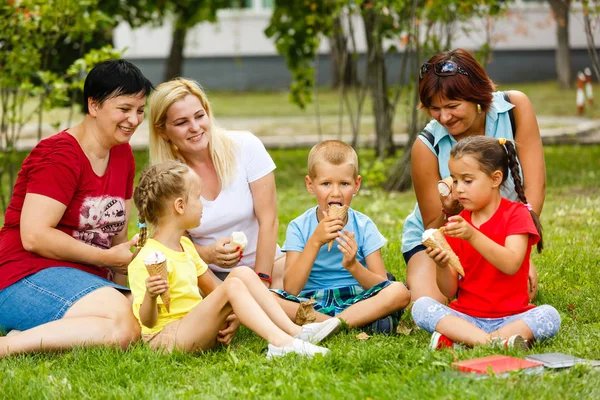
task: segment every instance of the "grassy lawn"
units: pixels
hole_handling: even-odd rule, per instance
[[[69,399],[92,398],[202,398],[262,398],[309,399],[316,398],[373,399],[422,398],[468,399],[495,398],[575,399],[600,397],[600,371],[582,366],[562,371],[546,371],[541,375],[514,374],[508,377],[478,380],[452,372],[449,364],[456,359],[466,359],[498,353],[521,356],[525,353],[482,348],[454,353],[450,351],[432,352],[426,348],[430,337],[426,332],[412,330],[409,334],[377,335],[364,342],[354,338],[359,331],[341,333],[324,344],[333,351],[329,357],[309,360],[291,356],[281,360],[267,361],[264,356],[266,343],[243,327],[229,348],[196,355],[183,354],[163,355],[154,353],[139,345],[125,352],[106,348],[85,350],[78,349],[57,355],[36,355],[13,357],[0,361],[0,392],[3,398],[54,398]],[[561,314],[562,326],[556,338],[533,348],[532,353],[563,352],[582,357],[600,359],[600,301],[597,288],[600,275],[600,145],[585,147],[546,147],[548,191],[543,217],[546,251],[533,257],[540,274],[540,291],[536,304],[552,304]],[[402,224],[415,202],[413,193],[386,193],[376,188],[365,187],[354,200],[353,207],[371,216],[389,242],[384,249],[385,264],[400,280],[406,275],[400,250]],[[283,242],[286,225],[314,202],[302,186],[307,150],[272,151],[278,167],[276,172],[278,189],[280,225],[279,240]],[[360,155],[363,166],[368,164],[370,153]],[[145,165],[144,155],[138,153],[138,165]],[[410,315],[404,314],[405,323],[410,321]],[[134,233],[134,220],[129,230]]]

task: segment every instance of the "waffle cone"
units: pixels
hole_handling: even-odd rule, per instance
[[[314,305],[315,301],[313,297],[309,301],[305,302],[301,302],[298,308],[295,318],[295,323],[300,326],[311,323],[315,322],[316,318],[316,312],[314,309]]]
[[[328,216],[329,216],[335,219],[341,219],[342,221],[346,218],[348,207],[347,205],[340,206],[333,204],[335,205],[330,206],[329,210],[328,211]],[[335,240],[331,240],[328,244],[328,251],[330,251],[332,247]]]
[[[146,264],[147,270],[150,276],[154,276],[158,275],[162,277],[164,280],[168,281],[168,277],[167,262],[166,261],[156,264]],[[170,312],[170,300],[171,302],[170,294],[170,290],[168,289],[160,295],[167,312]]]
[[[423,246],[434,248],[440,248],[446,252],[449,256],[449,260],[448,264],[454,269],[461,275],[464,276],[464,270],[457,255],[454,252],[448,243],[446,239],[442,228],[435,231],[429,238],[422,242]]]

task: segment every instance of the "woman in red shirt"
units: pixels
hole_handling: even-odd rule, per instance
[[[84,84],[84,120],[79,124],[41,141],[24,161],[15,184],[13,196],[5,215],[5,223],[0,233],[0,331],[16,330],[21,332],[0,338],[0,357],[10,354],[63,349],[78,346],[109,344],[125,346],[139,337],[139,327],[132,313],[131,304],[125,294],[129,289],[116,283],[125,283],[124,275],[132,258],[130,248],[136,240],[127,240],[127,229],[135,172],[135,165],[129,140],[143,120],[146,98],[153,86],[134,65],[124,60],[112,60],[101,63],[91,70]]]

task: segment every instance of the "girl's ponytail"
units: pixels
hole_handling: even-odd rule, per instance
[[[508,167],[513,178],[515,188],[518,198],[528,209],[532,217],[535,226],[538,232],[540,238],[537,244],[537,250],[539,254],[543,248],[543,240],[542,227],[539,218],[528,202],[525,195],[520,173],[520,166],[517,157],[516,149],[514,143],[512,142],[500,139],[500,144],[503,145],[506,150],[508,161]]]

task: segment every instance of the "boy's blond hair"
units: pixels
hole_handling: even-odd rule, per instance
[[[354,178],[358,178],[358,157],[353,147],[342,141],[336,140],[326,140],[315,145],[311,150],[308,157],[308,174],[311,179],[316,177],[316,165],[323,162],[335,165],[350,165],[354,167]]]

